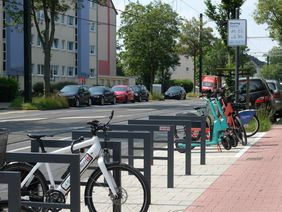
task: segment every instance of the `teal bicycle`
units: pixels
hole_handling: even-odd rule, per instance
[[[208,93],[206,97],[204,97],[211,111],[212,118],[214,119],[213,124],[211,124],[211,121],[207,121],[206,124],[207,127],[206,132],[210,131],[210,136],[208,137],[210,138],[205,141],[207,147],[208,146],[217,145],[220,149],[220,142],[226,150],[230,150],[232,147],[236,147],[238,144],[238,139],[232,129],[228,126],[227,121],[221,106],[220,102],[216,96],[215,97],[213,101],[211,98],[211,93]],[[201,145],[200,138],[200,133],[198,132],[196,137],[192,132],[192,139],[191,148],[199,147]],[[179,139],[177,140],[176,141],[176,149],[181,153],[185,152],[186,146],[184,139]],[[199,107],[195,109],[201,109],[201,107]],[[213,102],[214,101],[216,105],[216,108]],[[218,111],[219,115],[217,112]]]

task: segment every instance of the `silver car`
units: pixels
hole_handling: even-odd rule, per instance
[[[273,105],[276,112],[277,113],[278,113],[281,118],[282,116],[282,87],[279,82],[278,80],[266,80],[267,83],[270,90],[271,90],[273,98]]]

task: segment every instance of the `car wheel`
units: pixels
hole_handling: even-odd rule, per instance
[[[75,102],[75,106],[78,107],[80,107],[80,102],[78,98],[76,98]]]
[[[112,103],[114,106],[116,103],[116,98],[114,96]]]
[[[92,99],[90,98],[89,97],[87,105],[90,106],[92,105]]]
[[[148,95],[145,101],[148,102],[149,101],[149,97]]]
[[[101,97],[101,99],[100,104],[103,105],[105,104],[105,100],[104,97]]]

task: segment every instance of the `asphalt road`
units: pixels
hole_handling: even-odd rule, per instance
[[[112,110],[115,112],[114,117],[111,123],[127,124],[127,120],[134,119],[145,119],[150,115],[173,115],[184,112],[193,111],[193,106],[202,105],[203,101],[198,99],[192,98],[194,99],[180,100],[152,101],[148,102],[110,105],[98,106],[100,105],[93,105],[90,107],[85,106],[78,108],[71,107],[73,108],[45,111],[0,111],[0,128],[6,128],[9,130],[8,151],[18,151],[25,150],[28,145],[29,147],[29,138],[25,135],[28,133],[35,133],[54,134],[56,139],[70,138],[71,132],[72,130],[89,128],[86,124],[86,122],[96,119],[102,122],[106,122]]]

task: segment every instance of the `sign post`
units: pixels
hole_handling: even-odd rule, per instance
[[[236,47],[235,58],[236,67],[235,68],[235,101],[237,104],[238,100],[239,82],[239,66],[240,46],[246,46],[247,44],[247,21],[244,19],[239,19],[239,8],[236,8],[236,19],[232,19],[228,20],[228,46],[235,47]]]

